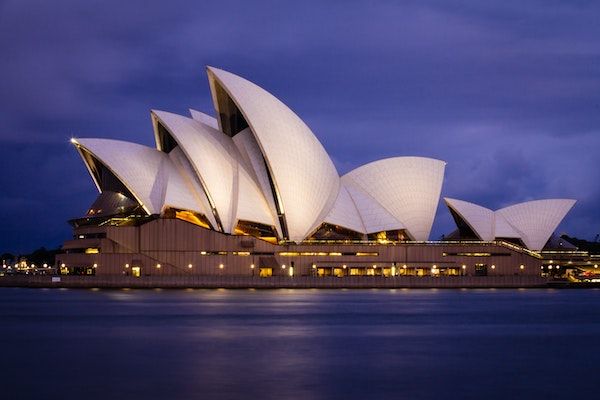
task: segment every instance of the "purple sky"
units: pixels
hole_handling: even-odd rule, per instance
[[[433,157],[448,161],[442,195],[471,201],[493,209],[528,200],[561,197],[579,200],[558,230],[590,240],[600,231],[600,3],[591,1],[476,1],[434,2],[416,1],[346,2],[296,1],[284,6],[282,2],[228,1],[186,2],[173,0],[154,5],[147,1],[4,1],[0,1],[0,122],[0,251],[28,252],[40,246],[55,247],[72,235],[67,220],[82,215],[98,193],[87,171],[68,139],[72,136],[113,138],[154,145],[149,112],[152,108],[185,114],[189,107],[213,113],[204,65],[211,65],[234,72],[262,86],[286,103],[310,126],[329,152],[341,174],[369,161],[392,156],[411,155]],[[449,213],[441,203],[431,237],[435,239],[455,228]]]

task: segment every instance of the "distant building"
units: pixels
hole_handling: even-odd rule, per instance
[[[446,162],[424,157],[397,157],[371,162],[340,177],[332,161],[319,141],[303,121],[277,98],[251,82],[225,71],[208,67],[208,77],[217,119],[192,109],[190,118],[158,110],[151,112],[156,148],[116,140],[72,138],[100,193],[84,217],[73,219],[74,238],[63,245],[64,254],[57,255],[57,267],[64,273],[88,274],[167,275],[189,274],[350,276],[355,275],[487,275],[539,274],[542,257],[539,252],[575,201],[562,199],[533,201],[494,211],[464,201],[445,199],[459,230],[444,241],[428,242],[439,200]]]

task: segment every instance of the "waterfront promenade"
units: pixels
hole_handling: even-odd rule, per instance
[[[38,275],[0,276],[0,287],[110,288],[255,288],[259,289],[288,288],[436,288],[523,288],[546,287],[550,284],[547,278],[536,276],[487,276],[483,277],[469,276],[447,277],[345,277],[341,278],[333,277],[272,277],[266,278],[242,276],[148,276],[139,278],[122,276],[60,276]]]

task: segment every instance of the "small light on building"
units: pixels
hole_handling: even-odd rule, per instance
[[[520,268],[522,270],[526,267],[524,265],[520,265],[519,269]]]
[[[161,264],[157,264],[156,267],[158,269],[162,268],[161,267]]]
[[[97,268],[97,264],[95,262],[93,265],[93,268]]]
[[[63,262],[61,265],[62,268],[65,268],[66,266]],[[16,268],[16,265],[15,266]]]
[[[466,269],[466,265],[463,264],[462,267],[463,270]]]
[[[437,265],[434,264],[432,267],[433,269],[437,269]]]
[[[377,268],[377,265],[374,264],[373,267],[374,269]]]
[[[219,264],[219,268],[222,269],[224,268],[224,265],[223,264]]]
[[[495,269],[497,267],[495,265],[491,265],[491,269]]]
[[[189,265],[188,263],[188,268],[191,269],[192,269],[193,265],[190,263]]]
[[[46,264],[45,262],[43,265],[43,268],[47,268],[48,266],[47,262]]]
[[[403,269],[407,269],[407,265],[404,264],[402,267]]]
[[[283,269],[285,269],[286,268],[285,264],[280,267]]]
[[[250,268],[253,269],[255,268],[255,265],[253,264],[251,264]]]
[[[594,268],[598,268],[598,265],[596,264],[595,263]]]
[[[549,265],[548,268],[550,270],[553,268],[552,265]]]
[[[127,262],[125,265],[125,268],[129,268],[129,264]]]
[[[343,268],[346,269],[347,267],[347,265],[343,265]]]
[[[317,267],[316,264],[313,264],[312,267],[314,269],[318,268]]]
[[[556,269],[560,269],[560,265],[558,265],[557,264]]]

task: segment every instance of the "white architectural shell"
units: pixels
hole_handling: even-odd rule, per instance
[[[347,186],[355,186],[371,196],[403,226],[414,240],[427,240],[430,233],[440,196],[446,162],[429,158],[417,157],[397,157],[377,161],[364,165],[350,172],[342,177],[342,182]]]
[[[355,204],[347,189],[343,184],[340,188],[338,196],[334,205],[329,214],[325,219],[324,222],[331,224],[340,226],[361,233],[367,233],[363,221]]]
[[[478,235],[481,240],[488,241],[494,240],[494,212],[491,210],[473,203],[455,199],[445,198],[446,205],[460,216],[465,223]]]
[[[217,119],[211,116],[196,110],[192,109],[190,109],[190,114],[192,118],[193,119],[204,124],[209,126],[214,129],[219,130],[219,127]]]
[[[532,250],[541,250],[547,242],[554,231],[568,212],[572,208],[576,201],[571,199],[548,199],[546,200],[538,200],[525,202],[504,208],[496,211],[497,214],[502,215],[511,226],[522,235],[522,240],[527,247]]]
[[[298,242],[302,241],[312,230],[318,226],[329,212],[337,197],[340,184],[336,169],[324,148],[305,123],[283,103],[265,90],[242,78],[225,71],[208,67],[208,73],[215,106],[218,112],[215,85],[219,84],[235,103],[248,123],[266,161],[278,196],[277,200],[286,220],[289,239]]]
[[[536,251],[541,250],[547,242],[554,231],[576,201],[569,199],[558,199],[538,200],[521,203],[495,211],[490,210],[472,203],[454,199],[445,198],[446,204],[463,219],[482,240],[493,240],[497,238],[520,238],[528,249]]]
[[[331,160],[318,140],[304,122],[278,99],[254,84],[228,72],[208,67],[208,74],[215,107],[222,120],[191,109],[191,118],[160,111],[152,111],[158,149],[121,141],[100,139],[73,139],[99,189],[102,190],[94,172],[95,164],[102,163],[125,187],[148,214],[160,214],[168,207],[196,212],[205,215],[212,227],[231,234],[240,220],[260,223],[274,227],[280,238],[287,228],[287,239],[300,242],[323,223],[334,224],[363,234],[402,229],[414,240],[428,240],[439,200],[445,167],[444,161],[419,157],[399,157],[380,160],[361,166],[340,178]],[[518,204],[495,211],[470,203],[454,199],[445,199],[448,206],[484,241],[499,238],[520,238],[527,247],[539,251],[576,201],[565,199],[539,200]],[[227,133],[220,130],[221,123],[227,124]]]
[[[231,138],[203,123],[175,114],[159,111],[153,111],[153,115],[158,119],[169,132],[182,150],[193,167],[209,199],[211,206],[215,208],[224,232],[232,233],[239,220],[248,220],[268,225],[275,226],[275,220],[262,193],[250,172],[243,162]]]
[[[100,139],[72,139],[79,151],[85,150],[95,157],[107,167],[135,197],[140,204],[148,214],[158,214],[162,212],[166,203],[171,206],[205,214],[206,210],[199,198],[194,195],[194,188],[187,182],[187,178],[181,174],[176,166],[167,154],[146,146],[116,140]],[[96,182],[98,189],[102,191],[99,182]],[[91,167],[86,163],[91,174]],[[92,173],[92,178],[96,181],[95,177]]]

